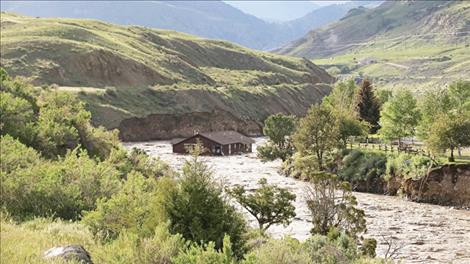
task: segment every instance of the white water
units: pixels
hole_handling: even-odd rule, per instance
[[[377,255],[383,257],[387,249],[387,244],[385,240],[393,239],[393,244],[401,247],[397,254],[402,263],[470,263],[470,211],[458,210],[448,207],[410,202],[397,197],[360,193],[355,193],[360,207],[365,210],[368,230],[365,236],[374,238],[378,240]],[[289,189],[297,195],[295,203],[297,217],[288,227],[274,226],[268,230],[275,237],[281,237],[285,235],[290,235],[298,239],[303,240],[307,238],[311,227],[308,210],[305,205],[304,192],[307,183],[279,175],[278,170],[281,162],[272,162],[262,163],[256,156],[255,152],[250,154],[225,157],[204,157],[205,161],[210,165],[216,178],[226,186],[244,185],[249,189],[255,189],[259,179],[265,177],[270,184],[275,184]],[[174,154],[168,141],[141,142],[124,144],[129,148],[137,147],[146,151],[149,155],[160,158],[176,169],[180,168],[187,156]],[[256,226],[254,220],[247,214],[250,224]],[[256,141],[258,145],[265,141],[259,137]]]

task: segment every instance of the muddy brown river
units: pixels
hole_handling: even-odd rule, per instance
[[[398,249],[395,258],[399,263],[470,263],[470,210],[459,210],[448,207],[410,202],[398,197],[361,193],[354,193],[358,200],[360,207],[365,210],[368,230],[364,236],[376,238],[378,242],[377,253],[378,257],[383,257],[391,243],[393,249]],[[264,163],[256,158],[256,145],[263,144],[265,139],[257,138],[253,153],[249,154],[226,157],[206,157],[202,158],[210,165],[216,179],[220,181],[226,186],[243,185],[250,189],[255,189],[260,178],[266,178],[269,183],[287,188],[297,195],[295,203],[297,217],[288,227],[274,226],[267,230],[275,237],[290,235],[300,240],[308,238],[311,225],[309,221],[309,214],[305,202],[304,192],[308,183],[285,177],[277,172],[281,162],[270,162]],[[131,148],[136,147],[142,149],[152,156],[159,157],[176,169],[180,168],[187,156],[174,154],[168,141],[153,141],[155,142],[132,143],[125,143],[126,147]],[[245,212],[251,225],[256,226],[253,218]]]

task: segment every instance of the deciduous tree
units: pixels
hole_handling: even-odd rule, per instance
[[[368,123],[360,120],[355,116],[351,113],[346,112],[342,111],[336,111],[335,113],[338,124],[339,137],[342,147],[346,149],[348,140],[355,137],[366,136],[369,127]]]
[[[258,156],[264,160],[274,160],[278,158],[284,161],[293,154],[293,147],[291,141],[291,136],[295,130],[296,120],[294,116],[285,115],[281,114],[270,115],[265,121],[264,124],[263,132],[268,138],[268,143],[264,146],[258,147]]]
[[[325,155],[327,154],[339,146],[339,128],[334,113],[327,107],[319,105],[313,105],[306,116],[300,120],[299,126],[296,132],[293,136],[294,145],[302,156],[314,156],[318,170],[323,170],[324,168]]]
[[[400,91],[391,98],[382,108],[380,122],[381,128],[379,133],[384,139],[389,140],[399,139],[399,145],[401,142],[401,138],[415,135],[415,129],[420,118],[420,113],[417,107],[417,102],[416,100],[409,91]]]
[[[292,204],[296,197],[296,195],[291,193],[285,188],[281,188],[274,185],[268,185],[265,178],[259,180],[260,187],[249,194],[243,186],[237,187],[228,192],[236,199],[239,204],[255,217],[259,225],[259,229],[263,232],[267,230],[272,224],[279,224],[288,225],[295,216],[295,208]]]
[[[366,230],[366,224],[364,211],[360,209],[356,208],[357,204],[356,198],[351,192],[351,188],[349,183],[340,181],[336,175],[322,172],[316,173],[310,177],[312,183],[307,190],[307,205],[311,214],[313,226],[311,233],[326,235],[330,231],[334,229],[345,232],[353,237],[355,237]],[[304,173],[312,173],[308,171]]]
[[[429,135],[426,141],[427,144],[430,149],[435,152],[443,152],[450,149],[450,156],[449,161],[453,162],[455,161],[454,154],[454,150],[459,147],[466,147],[470,146],[470,114],[465,114],[453,116],[450,116],[446,114],[440,114],[432,124],[429,131]]]

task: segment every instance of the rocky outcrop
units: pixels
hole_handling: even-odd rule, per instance
[[[470,164],[458,165],[452,164],[450,165],[445,165],[429,172],[427,176],[417,180],[410,179],[404,182],[403,188],[403,192],[409,199],[414,201],[445,205],[450,205],[462,207],[470,207]]]
[[[75,261],[81,264],[93,264],[90,254],[86,251],[84,247],[80,245],[69,245],[65,246],[55,247],[48,250],[44,253],[44,259],[49,260],[62,259],[66,261]]]
[[[125,141],[143,141],[161,139],[167,139],[192,136],[196,132],[205,132],[227,130],[234,130],[250,136],[260,135],[262,129],[261,124],[251,120],[243,120],[226,111],[219,110],[211,112],[195,112],[184,114],[152,114],[143,118],[132,118],[122,121],[119,128],[120,134],[120,138]]]

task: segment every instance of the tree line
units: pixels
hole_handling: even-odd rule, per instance
[[[347,143],[362,138],[366,138],[375,134],[385,142],[397,141],[400,149],[403,138],[416,137],[424,142],[429,151],[438,156],[449,150],[450,154],[449,162],[455,161],[454,150],[470,147],[470,81],[457,81],[444,88],[426,92],[420,95],[414,95],[408,90],[391,91],[374,89],[370,81],[365,79],[359,87],[353,81],[341,82],[335,85],[330,95],[324,98],[322,102],[312,106],[305,117],[299,120],[292,116],[277,114],[269,117],[265,120],[264,133],[268,138],[268,145],[258,148],[259,157],[265,160],[271,160],[279,158],[285,161],[297,151],[303,154],[313,155],[319,169],[323,168],[326,153],[338,148],[346,148]]]

